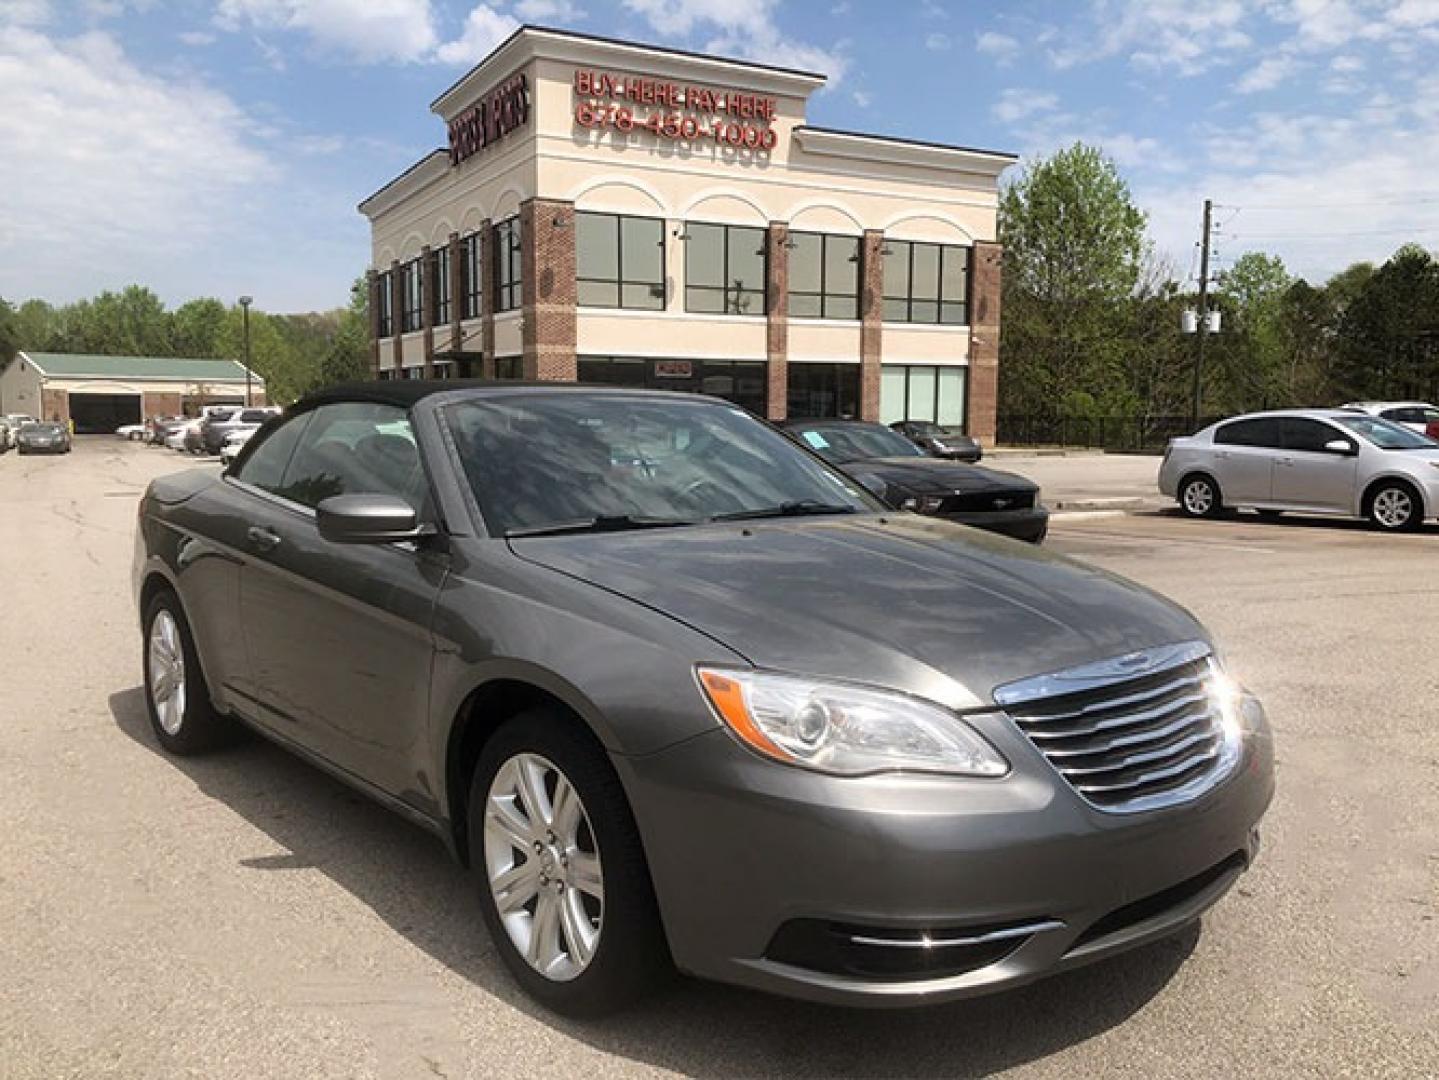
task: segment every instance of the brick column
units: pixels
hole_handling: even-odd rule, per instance
[[[495,236],[492,219],[485,219],[480,223],[478,263],[480,270],[480,306],[481,328],[480,343],[482,356],[479,377],[494,380],[496,372],[496,340],[494,320],[495,310]]]
[[[522,203],[520,214],[521,231],[523,375],[528,379],[575,381],[577,377],[576,255],[573,204],[566,202],[533,198]]]
[[[56,421],[67,424],[70,419],[68,391],[61,389],[42,388],[41,397],[41,412],[35,419],[43,421]]]
[[[967,401],[967,433],[987,447],[995,443],[997,427],[1002,256],[1002,246],[992,242],[975,242],[970,272],[970,323],[971,332],[969,374]]]
[[[391,278],[390,282],[391,294],[392,353],[395,371],[395,377],[399,377],[403,354],[402,346],[403,328],[402,308],[403,304],[402,283],[399,260],[393,260],[391,264]]]
[[[767,241],[766,328],[767,378],[767,417],[772,420],[784,420],[787,414],[788,374],[788,248],[789,232],[787,223],[772,221],[768,227]]]
[[[368,292],[370,349],[370,358],[371,378],[378,380],[380,376],[380,320],[381,290],[377,273],[371,268],[368,272],[367,288]]]
[[[434,350],[433,302],[435,283],[435,269],[432,249],[427,245],[422,248],[421,257],[421,321],[424,365],[423,374],[425,378],[432,378],[434,374],[433,354]]]
[[[883,329],[883,262],[884,234],[878,230],[865,230],[861,246],[860,309],[861,324],[860,343],[860,417],[867,421],[878,421],[880,416]]]
[[[461,324],[463,319],[464,281],[462,268],[463,252],[460,235],[457,231],[450,234],[448,240],[449,276],[449,309],[451,317],[449,349],[455,352],[461,351],[463,345]],[[457,367],[455,373],[462,374]]]

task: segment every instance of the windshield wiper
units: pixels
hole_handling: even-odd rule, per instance
[[[725,513],[712,516],[709,521],[729,521],[781,517],[840,514],[851,514],[857,512],[855,507],[849,504],[827,503],[814,500],[801,500],[786,502],[770,507]]]
[[[525,528],[508,530],[503,534],[507,538],[539,537],[579,533],[605,532],[689,526],[697,524],[694,519],[656,518],[627,515],[601,515],[596,517],[578,519]]]

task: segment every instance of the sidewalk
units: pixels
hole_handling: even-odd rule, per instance
[[[986,452],[982,465],[1024,476],[1041,485],[1043,502],[1053,511],[1063,512],[1126,511],[1163,507],[1169,503],[1158,491],[1157,480],[1160,458],[1156,455],[1115,455],[1083,450],[1047,451],[1000,449]]]

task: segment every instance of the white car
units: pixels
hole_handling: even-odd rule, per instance
[[[1312,409],[1250,414],[1219,422],[1190,437],[1171,440],[1159,472],[1160,492],[1177,499],[1182,512],[1193,517],[1218,517],[1227,509],[1248,508],[1270,516],[1286,511],[1368,518],[1375,526],[1389,532],[1417,528],[1424,519],[1439,516],[1439,442],[1399,424],[1354,410]]]
[[[1433,438],[1439,438],[1439,408],[1429,403],[1412,402],[1353,402],[1343,405],[1343,409],[1361,411],[1405,426],[1410,429]]]
[[[259,428],[260,424],[230,432],[225,438],[220,450],[221,463],[226,466],[232,463],[249,440]]]
[[[117,437],[133,441],[138,441],[144,438],[146,431],[146,425],[141,423],[123,425],[117,429],[114,433]]]
[[[7,414],[4,418],[7,422],[9,447],[14,448],[18,443],[18,435],[20,428],[27,424],[36,422],[34,418],[25,414]]]
[[[192,419],[173,428],[165,439],[165,446],[170,449],[183,452],[186,450],[186,437],[192,432],[198,433],[201,421],[197,419]]]

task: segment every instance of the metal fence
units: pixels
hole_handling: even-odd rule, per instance
[[[1162,450],[1171,438],[1189,435],[1214,421],[1203,417],[1196,426],[1186,416],[1156,416],[1060,417],[1002,414],[998,418],[997,442],[1001,445],[1024,446],[1062,446],[1138,452]]]

